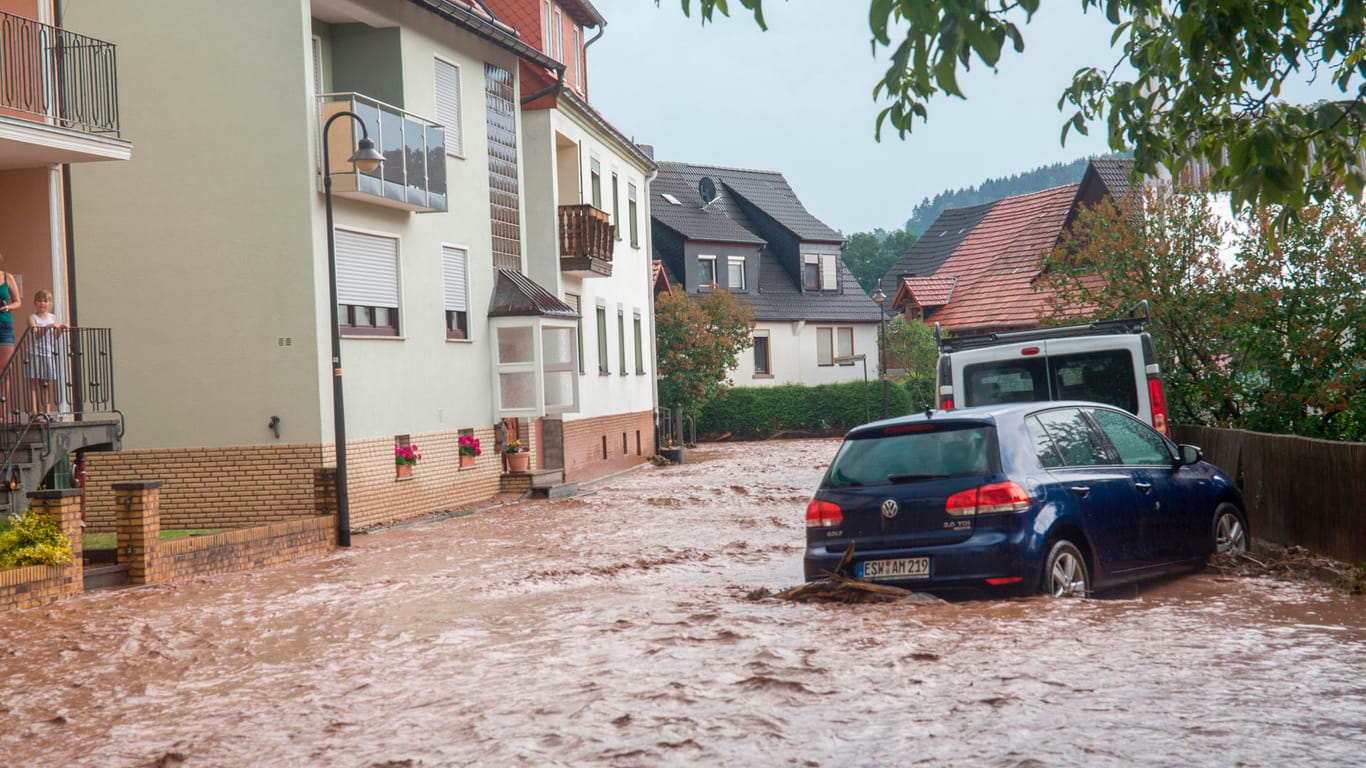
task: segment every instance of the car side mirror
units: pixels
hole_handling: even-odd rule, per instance
[[[1202,450],[1196,446],[1184,444],[1178,446],[1178,465],[1183,466],[1190,465],[1199,462],[1203,456]]]

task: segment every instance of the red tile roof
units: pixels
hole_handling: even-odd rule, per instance
[[[907,277],[901,279],[890,308],[894,312],[899,311],[908,306],[918,306],[924,308],[937,308],[949,303],[957,280],[947,276],[932,276],[930,277]]]
[[[1074,184],[1000,200],[934,273],[933,278],[958,280],[949,303],[928,318],[953,331],[986,330],[1037,326],[1045,304],[1046,295],[1034,289],[1034,280],[1038,273],[1040,257],[1054,248],[1077,195],[1078,185]]]

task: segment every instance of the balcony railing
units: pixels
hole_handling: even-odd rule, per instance
[[[329,134],[329,161],[332,172],[334,194],[411,211],[448,211],[446,176],[445,128],[439,124],[354,92],[320,95],[320,128],[331,115],[344,110],[355,112],[364,120],[371,138],[386,160],[379,168],[369,173],[359,171],[349,160],[361,135],[360,128],[352,121],[337,121],[352,126],[349,132],[342,124],[334,125]]]
[[[587,204],[559,206],[558,210],[561,271],[588,277],[611,275],[614,241],[614,228],[607,213]]]
[[[17,116],[87,133],[119,135],[119,123],[115,45],[7,13],[0,12],[0,115]]]

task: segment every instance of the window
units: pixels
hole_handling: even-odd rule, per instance
[[[817,364],[820,366],[828,366],[833,365],[833,328],[825,327],[817,328]]]
[[[598,351],[598,370],[601,375],[610,373],[608,365],[607,315],[606,306],[598,306],[596,310]]]
[[[619,209],[619,198],[618,175],[614,171],[611,176],[612,216],[612,222],[614,226],[614,230],[615,240],[622,240]]]
[[[716,266],[716,256],[712,255],[699,255],[698,260],[698,285],[699,291],[717,283]]]
[[[768,331],[755,332],[753,340],[754,356],[754,372],[756,376],[772,376],[770,349]]]
[[[819,290],[820,286],[820,275],[819,256],[812,254],[807,254],[803,256],[802,279],[803,289],[808,291]]]
[[[576,25],[572,30],[574,82],[575,90],[581,93],[583,92],[583,72],[580,39],[580,30]]]
[[[630,243],[632,247],[639,247],[638,225],[637,218],[637,190],[634,184],[628,183],[628,213],[629,221]]]
[[[467,267],[468,255],[466,249],[443,245],[442,250],[446,339],[468,339],[468,282]]]
[[[551,28],[551,4],[550,0],[544,0],[542,8],[543,39],[544,51],[548,56],[553,56],[553,52]]]
[[[463,139],[460,116],[460,70],[458,66],[438,58],[434,60],[435,79],[435,120],[446,128],[446,150],[448,154],[463,155]]]
[[[853,345],[853,327],[840,327],[836,329],[836,357],[850,357],[854,354]],[[845,365],[853,365],[854,361],[850,360],[840,364]]]
[[[831,291],[838,289],[838,268],[836,258],[833,254],[809,254],[803,254],[802,273],[803,290],[814,291],[820,290]]]
[[[634,345],[636,368],[636,375],[644,375],[645,371],[643,363],[643,345],[642,320],[640,312],[637,309],[633,314],[634,338]]]
[[[728,258],[728,270],[727,285],[728,289],[735,291],[745,291],[745,258],[742,256],[738,257],[732,256]]]
[[[967,406],[1015,402],[1058,400],[1089,400],[1110,404],[1136,414],[1139,407],[1132,355],[1127,349],[1101,351],[970,364],[964,367],[965,398]]]
[[[563,32],[562,13],[558,7],[553,10],[553,34],[554,52],[552,56],[556,61],[563,62]]]
[[[341,229],[335,231],[335,241],[339,326],[343,334],[399,336],[398,238]]]
[[[314,91],[313,95],[316,96],[325,93],[323,85],[322,60],[322,44],[320,36],[314,35],[312,38],[312,69],[311,73],[312,77],[312,83]]]
[[[1112,463],[1083,413],[1074,407],[1039,413],[1036,417],[1064,463],[1069,466],[1092,466]],[[1047,453],[1046,446],[1036,445],[1036,452],[1042,459]]]
[[[600,161],[595,157],[590,159],[590,175],[591,201],[594,208],[601,210],[603,206],[602,201],[601,172]]]
[[[573,294],[566,294],[566,303],[573,307],[579,315],[576,325],[577,354],[578,372],[581,375],[585,373],[585,364],[583,344],[583,318],[582,301],[580,296]]]
[[[1133,466],[1171,466],[1174,459],[1166,441],[1150,427],[1135,419],[1113,411],[1089,408],[1088,412],[1104,432],[1119,455],[1120,463]]]
[[[619,305],[618,310],[619,374],[623,376],[628,375],[626,352],[626,341],[624,309]]]

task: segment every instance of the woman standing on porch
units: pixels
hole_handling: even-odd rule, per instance
[[[22,299],[12,273],[0,271],[4,278],[0,283],[0,373],[5,370],[14,352],[16,340],[12,314],[11,310],[22,308]],[[0,253],[0,264],[3,264],[3,255]]]

